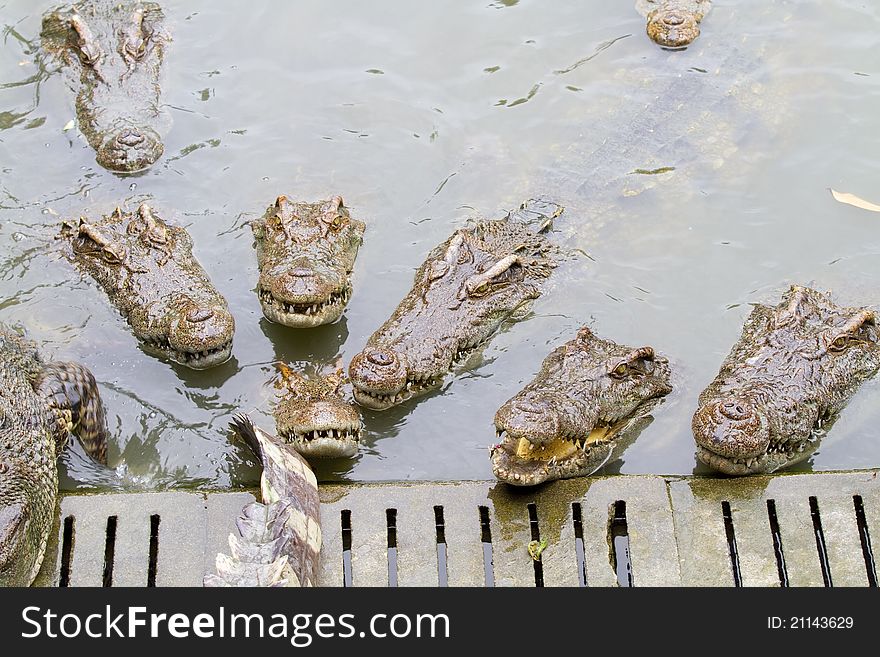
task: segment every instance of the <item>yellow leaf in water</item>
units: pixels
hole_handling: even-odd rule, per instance
[[[830,191],[833,197],[836,201],[863,209],[875,212],[880,212],[880,205],[872,203],[852,194],[839,192],[832,188]]]
[[[63,132],[66,132],[74,128],[75,123],[74,120],[70,120],[62,129]]]

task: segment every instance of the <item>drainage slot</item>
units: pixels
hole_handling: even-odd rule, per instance
[[[579,586],[583,587],[587,585],[586,578],[585,553],[583,534],[582,509],[580,503],[572,503],[572,511],[575,539],[576,560]]]
[[[538,521],[536,503],[531,503],[527,505],[528,511],[531,536],[531,540],[540,544],[540,534]],[[537,558],[533,558],[533,562],[535,581],[535,587],[544,587],[542,557],[539,550]]]
[[[809,503],[817,548],[824,584],[827,588],[833,586],[825,541],[817,499],[815,496],[810,496]]]
[[[490,522],[488,507],[484,506],[479,506],[479,514],[481,530],[481,538],[483,553],[484,574],[485,586],[494,588],[493,553]]]
[[[740,567],[734,527],[732,517],[731,507],[728,501],[722,501],[722,511],[725,530],[734,582],[735,587],[742,587]]]
[[[75,536],[74,525],[75,520],[73,515],[65,517],[63,524],[61,559],[59,578],[59,587],[70,587],[71,562]]]
[[[773,541],[774,551],[776,559],[779,580],[782,587],[787,587],[789,586],[780,530],[778,520],[774,499],[767,500],[768,518]]]
[[[343,587],[352,587],[351,545],[352,541],[351,516],[351,511],[346,509],[341,511],[341,533],[343,553]]]
[[[111,587],[113,579],[113,571],[115,551],[115,545],[117,525],[117,516],[108,516],[106,528],[106,536],[104,558],[103,581],[103,587]]]
[[[159,536],[159,528],[161,519],[159,514],[154,514],[150,516],[150,530],[149,555],[147,577],[147,587],[156,587],[156,580],[158,564]]]
[[[868,582],[869,587],[878,587],[878,581],[875,563],[871,546],[871,542],[867,524],[863,501],[861,495],[855,495],[853,498],[857,523],[863,555],[866,567]]]
[[[619,586],[628,587],[633,587],[633,579],[626,516],[626,502],[619,500],[613,503],[611,517],[609,523],[609,541],[611,548],[612,565],[616,573]]]
[[[391,508],[386,510],[387,532],[387,551],[388,573],[388,583],[389,587],[398,587],[397,550],[396,525],[396,509]]]
[[[445,537],[445,527],[443,507],[438,505],[434,507],[438,571],[438,583],[440,587],[448,587],[447,551],[447,547]]]

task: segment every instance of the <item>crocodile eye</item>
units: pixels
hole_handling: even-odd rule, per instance
[[[627,363],[623,362],[618,364],[611,373],[612,377],[620,379],[625,378],[629,372],[629,367]]]
[[[344,218],[340,215],[336,215],[330,224],[331,230],[337,231],[341,229],[344,223]]]
[[[107,248],[103,248],[100,253],[100,257],[106,262],[110,264],[119,264],[123,261],[121,255],[114,250]]]
[[[488,281],[484,281],[473,287],[470,291],[470,295],[478,297],[483,296],[489,291],[490,287],[490,283]]]
[[[833,353],[841,353],[845,351],[855,341],[849,336],[840,336],[835,338],[829,346],[829,351]]]

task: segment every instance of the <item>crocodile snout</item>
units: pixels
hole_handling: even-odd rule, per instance
[[[770,440],[769,422],[766,417],[750,400],[733,397],[728,397],[710,401],[699,408],[693,419],[692,426],[695,439],[698,445],[715,453],[730,458],[747,458],[763,454],[768,448]]]
[[[402,358],[392,349],[381,347],[368,347],[353,358],[349,368],[349,374],[352,382],[358,389],[371,394],[392,395],[404,389],[407,383],[407,370]]]
[[[97,151],[97,160],[100,165],[112,171],[123,173],[132,173],[146,169],[158,160],[164,152],[164,147],[158,134],[150,129],[125,126],[110,133],[108,137]]]
[[[496,412],[495,419],[496,427],[520,438],[526,438],[535,445],[544,445],[560,438],[565,434],[564,417],[558,410],[567,407],[564,400],[555,398],[530,396],[511,399]]]
[[[649,37],[658,45],[668,48],[682,48],[693,42],[700,35],[699,18],[694,14],[673,10],[658,10],[649,15],[646,30]]]

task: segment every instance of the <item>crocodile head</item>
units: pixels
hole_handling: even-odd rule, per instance
[[[413,287],[388,320],[369,339],[365,348],[351,360],[349,371],[356,401],[369,408],[384,409],[439,387],[453,366],[491,337],[502,323],[524,315],[531,301],[541,294],[542,286],[555,264],[553,247],[543,233],[510,219],[477,222],[474,226],[456,231],[448,240],[433,250],[416,274]]]
[[[164,149],[158,130],[160,122],[160,94],[159,77],[166,44],[170,39],[163,26],[165,16],[156,2],[93,2],[85,0],[45,13],[42,27],[42,43],[47,50],[57,55],[64,65],[69,84],[77,94],[76,109],[79,126],[90,145],[95,149],[97,162],[107,169],[122,173],[132,173],[146,169],[160,158]]]
[[[353,406],[342,399],[340,389],[344,379],[342,371],[308,379],[283,364],[277,364],[281,379],[275,385],[284,391],[274,410],[277,434],[291,445],[301,454],[307,457],[331,458],[350,457],[357,455],[363,424],[360,414]]]
[[[873,376],[880,367],[880,336],[873,311],[865,308],[848,308],[835,305],[827,295],[805,287],[793,286],[777,306],[756,305],[747,320],[740,338],[723,363],[718,375],[702,394],[692,424],[699,460],[718,471],[733,475],[772,472],[806,459],[818,446],[827,425],[846,404],[862,383]]]
[[[258,291],[263,314],[271,321],[294,327],[312,327],[333,322],[339,319],[352,294],[352,270],[365,229],[365,224],[351,217],[340,196],[316,203],[296,203],[280,195],[262,218],[252,223],[257,248],[260,273]]]
[[[126,318],[145,350],[195,369],[204,369],[225,362],[231,355],[234,321],[226,303],[192,253],[192,241],[186,229],[166,222],[145,202],[132,214],[118,209],[95,223],[82,218],[76,226],[66,222],[61,235],[69,240],[72,260],[93,276],[104,289],[112,302]]]
[[[639,0],[637,7],[647,18],[646,32],[653,42],[666,48],[682,48],[693,42],[700,34],[700,23],[711,7],[711,0]]]
[[[39,502],[32,498],[44,492],[41,487],[34,486],[32,478],[36,474],[33,468],[22,462],[16,464],[10,454],[0,456],[0,586],[27,586],[32,582],[39,568],[47,537],[41,530],[41,524],[35,517]]]
[[[672,390],[668,361],[648,346],[633,348],[598,338],[585,326],[575,338],[553,351],[544,361],[536,378],[498,410],[495,416],[496,431],[500,442],[491,449],[492,471],[501,480],[514,485],[534,485],[551,480],[589,475],[609,460],[618,440],[633,423],[643,418],[660,399]]]

